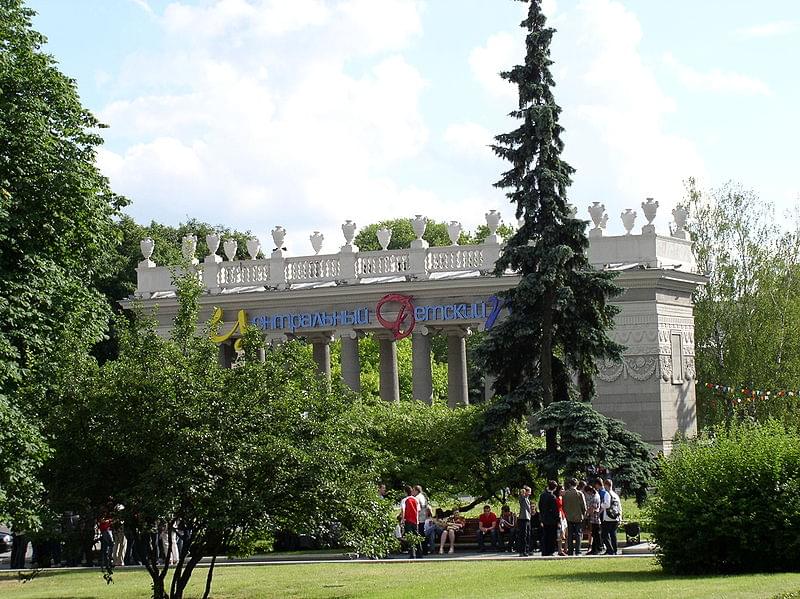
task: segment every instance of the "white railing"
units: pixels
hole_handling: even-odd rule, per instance
[[[246,261],[229,261],[220,263],[218,267],[217,278],[217,287],[224,288],[250,286],[266,286],[269,284],[270,264],[268,260],[248,260]]]
[[[481,270],[484,268],[483,253],[481,246],[446,246],[430,248],[426,257],[426,268],[428,272],[449,272]]]
[[[287,284],[297,283],[318,282],[327,282],[339,280],[341,273],[339,255],[319,255],[310,257],[294,257],[285,259],[285,276]]]
[[[496,232],[500,222],[500,214],[493,210],[485,215],[489,235],[482,244],[460,246],[456,244],[462,231],[458,221],[449,221],[447,232],[453,245],[430,248],[423,238],[428,220],[419,214],[410,222],[416,237],[408,248],[360,252],[353,244],[356,226],[351,220],[341,226],[346,243],[337,254],[285,257],[283,248],[286,230],[279,226],[271,230],[275,249],[267,259],[223,261],[217,253],[221,238],[216,234],[208,234],[205,240],[209,253],[195,269],[209,293],[244,287],[263,287],[271,289],[285,289],[297,284],[319,283],[354,284],[364,280],[379,280],[394,277],[425,280],[433,273],[477,272],[481,274],[492,273],[503,246]],[[641,206],[647,222],[641,229],[641,234],[632,234],[637,213],[630,209],[621,214],[626,235],[606,236],[605,229],[608,218],[603,204],[596,202],[588,209],[594,225],[588,232],[590,263],[599,268],[613,268],[632,264],[650,268],[669,268],[690,272],[697,270],[685,226],[687,211],[679,206],[672,211],[675,227],[668,236],[656,234],[653,222],[659,203],[649,198]],[[176,269],[156,266],[150,259],[154,246],[153,239],[147,238],[140,243],[144,258],[137,269],[137,297],[147,298],[174,291],[172,272]],[[197,237],[188,234],[181,242],[184,260],[196,262]],[[375,234],[382,247],[389,246],[392,231],[382,227]],[[254,237],[247,240],[247,249],[251,257],[260,254],[261,242]],[[223,244],[225,256],[234,257],[237,251],[237,241],[228,238]],[[322,233],[315,232],[309,238],[315,252],[319,252],[323,243]]]
[[[356,276],[359,278],[370,278],[397,275],[403,275],[409,272],[410,268],[409,250],[387,250],[385,251],[361,252],[356,256]]]

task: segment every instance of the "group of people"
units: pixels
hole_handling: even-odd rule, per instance
[[[510,505],[503,505],[499,515],[495,514],[489,505],[484,506],[478,520],[477,539],[479,552],[485,552],[487,539],[495,550],[516,552],[525,557],[540,549],[542,556],[561,555],[581,555],[584,531],[588,538],[587,555],[614,555],[618,553],[617,529],[622,519],[622,504],[610,480],[597,477],[588,481],[566,480],[563,486],[555,481],[550,481],[536,503],[531,501],[532,488],[525,486],[519,490],[519,511],[512,511]],[[398,518],[397,536],[405,540],[410,558],[419,558],[436,550],[438,537],[438,552],[443,554],[449,542],[449,553],[453,553],[456,535],[465,528],[466,521],[457,508],[448,516],[439,507],[433,512],[421,486],[405,486],[405,496],[400,503]]]
[[[179,522],[170,527],[162,521],[143,534],[139,534],[122,518],[123,506],[110,502],[102,507],[98,516],[94,518],[91,513],[81,514],[70,512],[64,513],[57,530],[53,530],[46,539],[40,535],[32,540],[23,532],[16,532],[10,562],[10,568],[24,568],[29,540],[32,546],[31,563],[41,567],[60,566],[99,565],[105,567],[143,564],[151,555],[150,550],[154,548],[157,563],[177,564],[182,545],[192,532]],[[96,555],[96,548],[99,543],[100,552]]]
[[[563,487],[555,481],[549,481],[536,506],[530,502],[531,488],[526,486],[520,490],[519,499],[520,507],[517,519],[515,544],[520,556],[528,556],[539,546],[542,555],[581,555],[584,529],[588,534],[588,548],[586,555],[614,555],[618,554],[617,529],[622,519],[622,502],[613,488],[613,483],[609,478],[604,481],[600,477],[587,481],[567,480]]]

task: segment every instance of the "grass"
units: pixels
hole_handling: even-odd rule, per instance
[[[649,558],[607,558],[609,559],[444,562],[432,560],[409,563],[328,563],[309,565],[230,566],[218,568],[215,574],[213,598],[218,599],[315,598],[359,599],[376,598],[401,599],[411,597],[450,598],[490,597],[498,599],[573,596],[612,598],[616,597],[713,598],[771,598],[800,588],[800,573],[706,577],[668,576]],[[0,597],[7,599],[28,598],[123,599],[149,597],[149,578],[143,570],[117,571],[113,585],[107,586],[97,571],[54,571],[50,570],[28,583],[21,583],[10,573],[0,573]],[[187,597],[200,597],[205,570],[198,570]]]

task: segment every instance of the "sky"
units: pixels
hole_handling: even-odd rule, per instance
[[[310,253],[309,233],[317,229],[325,234],[323,252],[335,252],[344,241],[338,226],[349,218],[361,226],[383,219],[421,214],[437,220],[458,220],[468,230],[484,222],[484,213],[495,208],[512,224],[514,209],[494,185],[506,165],[488,149],[493,137],[516,126],[506,114],[516,106],[516,91],[497,74],[523,59],[524,31],[519,27],[526,5],[512,0],[27,0],[37,13],[33,25],[49,38],[46,50],[55,56],[63,72],[76,80],[83,103],[108,125],[97,161],[115,191],[131,198],[127,212],[139,222],[179,223],[191,217],[252,232],[266,242],[275,224],[287,228],[286,247],[294,254]],[[667,233],[673,207],[684,197],[684,180],[693,176],[707,189],[735,180],[775,205],[780,215],[800,202],[798,158],[800,79],[796,76],[800,53],[800,1],[770,0],[757,4],[743,0],[543,0],[549,24],[557,29],[552,48],[556,100],[562,108],[566,160],[577,170],[568,197],[588,221],[587,206],[597,200],[608,208],[610,235],[623,233],[620,212],[631,207],[638,212],[635,230],[646,223],[640,204],[649,196],[658,200],[657,231]]]

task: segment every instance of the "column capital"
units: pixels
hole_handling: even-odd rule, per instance
[[[292,337],[284,333],[273,333],[265,334],[264,338],[266,344],[271,345],[276,345],[284,343],[290,340]]]
[[[333,334],[334,339],[338,340],[345,339],[352,339],[354,340],[363,337],[363,333],[354,329],[337,329]]]
[[[428,336],[434,333],[429,327],[425,325],[417,324],[414,329],[412,333],[412,337],[417,335],[421,335]]]
[[[310,343],[321,343],[328,344],[332,342],[334,338],[334,333],[325,331],[327,332],[318,332],[307,334],[301,335]]]
[[[370,332],[374,338],[381,340],[385,340],[396,341],[396,340],[392,332],[386,329],[378,329],[370,331]]]
[[[469,336],[472,332],[470,328],[462,326],[443,326],[440,330],[445,336],[450,337],[465,337]]]

